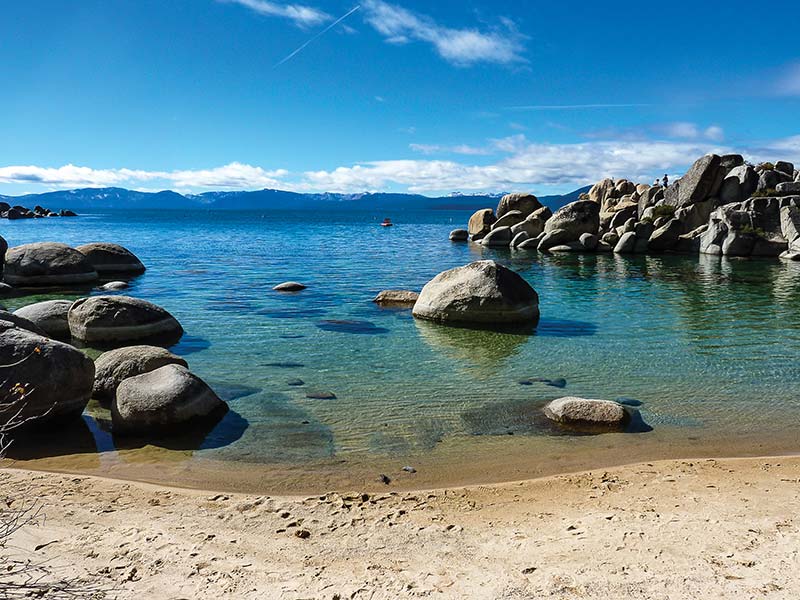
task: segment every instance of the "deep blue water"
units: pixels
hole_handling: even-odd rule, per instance
[[[12,245],[49,239],[75,245],[96,241],[116,241],[136,253],[149,269],[125,292],[162,305],[179,319],[187,334],[174,351],[185,355],[192,369],[228,400],[234,412],[198,445],[197,455],[253,463],[309,464],[334,457],[401,457],[431,452],[456,440],[462,450],[475,440],[515,433],[539,444],[559,443],[530,416],[545,401],[567,394],[611,399],[626,398],[637,405],[659,444],[674,431],[717,440],[747,433],[785,436],[800,414],[800,265],[770,260],[728,260],[715,257],[622,257],[610,255],[548,255],[492,250],[447,241],[447,232],[466,223],[468,213],[435,211],[391,214],[396,227],[378,227],[385,214],[281,212],[151,212],[109,212],[77,218],[0,222],[0,234]],[[378,309],[370,299],[386,288],[418,290],[439,271],[482,258],[494,258],[521,273],[539,293],[542,319],[533,336],[449,328],[413,320],[409,311]],[[302,281],[309,289],[294,295],[274,293],[271,286],[286,280]],[[564,387],[519,381],[533,378],[565,379]],[[37,298],[19,298],[6,302],[13,309]]]

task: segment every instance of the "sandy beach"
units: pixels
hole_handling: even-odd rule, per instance
[[[39,499],[44,520],[17,533],[3,552],[13,560],[31,559],[48,563],[58,577],[80,577],[109,589],[109,597],[126,598],[447,598],[797,598],[800,594],[800,457],[662,461],[498,485],[395,493],[389,485],[380,493],[325,493],[310,497],[247,495],[171,488],[140,483],[12,469],[0,470],[0,491],[11,508],[23,497]]]

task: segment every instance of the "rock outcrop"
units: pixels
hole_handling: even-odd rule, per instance
[[[72,338],[89,344],[97,342],[105,344],[110,343],[120,344],[132,341],[151,338],[162,340],[164,345],[170,345],[178,341],[183,333],[183,329],[175,318],[163,308],[143,300],[121,295],[115,296],[96,296],[76,300],[68,312],[68,319]]]
[[[51,300],[36,303],[23,307],[15,311],[14,314],[28,320],[34,324],[40,329],[49,337],[59,339],[70,340],[70,331],[67,316],[72,303],[70,300]]]
[[[135,275],[144,273],[145,267],[139,259],[129,250],[117,244],[98,242],[75,247],[77,251],[84,255],[88,261],[100,275],[115,274],[124,274]]]
[[[537,293],[520,275],[491,260],[475,262],[440,273],[425,286],[413,308],[413,315],[418,318],[453,324],[470,324],[487,326],[537,322],[539,314]]]
[[[15,287],[42,286],[62,286],[88,284],[98,280],[98,273],[83,254],[64,244],[52,242],[40,242],[10,248],[6,253],[3,275],[5,282]]]
[[[545,407],[544,412],[548,418],[560,424],[574,427],[605,428],[612,430],[622,428],[629,419],[629,415],[622,405],[614,401],[573,397],[564,397],[552,401]]]
[[[93,397],[103,401],[111,401],[115,399],[117,388],[125,379],[155,370],[169,364],[176,364],[184,367],[188,366],[185,360],[163,348],[154,346],[140,345],[120,348],[103,353],[95,361],[95,376],[93,390]]]
[[[468,231],[472,240],[477,241],[487,234],[491,229],[492,224],[497,220],[492,209],[483,209],[475,212],[470,218],[468,224]]]

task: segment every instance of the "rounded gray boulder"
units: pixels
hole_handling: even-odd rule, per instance
[[[117,244],[100,242],[77,246],[76,250],[85,256],[87,260],[99,274],[119,273],[134,274],[140,274],[145,271],[145,267],[137,257],[129,250]]]
[[[73,338],[87,343],[98,342],[107,343],[112,342],[116,343],[151,338],[160,338],[166,346],[178,342],[183,332],[182,327],[174,317],[164,309],[147,301],[122,295],[115,296],[95,296],[76,300],[70,309],[68,315],[70,331]]]
[[[496,212],[498,219],[502,217],[510,211],[518,211],[522,214],[523,218],[526,217],[542,207],[537,197],[531,194],[517,193],[513,193],[503,196],[499,202]]]
[[[6,282],[14,286],[57,286],[92,283],[98,279],[97,271],[82,253],[64,244],[52,242],[40,242],[15,247],[8,250],[6,254],[3,275]]]
[[[144,345],[139,345],[115,349],[101,354],[95,361],[95,376],[93,392],[93,397],[107,402],[115,398],[117,389],[120,383],[128,378],[152,371],[169,364],[175,364],[187,367],[186,361],[182,358],[161,347]]]
[[[277,285],[272,288],[274,291],[285,292],[296,292],[304,290],[307,286],[301,283],[292,281],[288,281]]]
[[[412,312],[415,317],[446,323],[462,324],[499,325],[515,323],[533,323],[539,319],[538,294],[520,275],[491,260],[475,262],[440,273],[423,288]]]
[[[156,430],[181,430],[195,421],[218,418],[227,411],[227,404],[216,395],[206,383],[183,366],[175,364],[169,364],[149,372],[134,376],[123,380],[118,387],[115,400],[111,403],[112,425],[115,434],[148,434]]]
[[[14,311],[15,316],[21,317],[30,321],[46,334],[48,337],[60,339],[70,339],[70,331],[67,316],[73,301],[65,300],[51,300],[31,304]]]
[[[558,230],[563,231],[566,237],[565,241],[578,241],[583,233],[597,234],[600,226],[600,207],[597,203],[587,200],[571,202],[557,210],[545,224],[544,231],[548,234]]]
[[[64,419],[77,417],[82,413],[90,398],[94,379],[94,364],[90,358],[70,345],[43,337],[3,320],[0,324],[0,379],[8,381],[11,391],[2,398],[3,407],[15,413],[20,409],[19,420],[31,419],[32,426],[50,423],[59,423]],[[17,400],[18,406],[7,406]]]
[[[614,401],[574,397],[568,396],[551,401],[544,409],[544,414],[551,420],[563,425],[581,427],[617,429],[621,429],[630,417],[622,405]]]

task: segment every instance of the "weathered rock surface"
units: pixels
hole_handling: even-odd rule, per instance
[[[511,211],[507,211],[503,216],[498,218],[496,222],[492,224],[492,230],[504,227],[511,227],[520,223],[525,220],[526,216],[522,212],[515,210]]]
[[[219,398],[208,385],[182,365],[168,364],[152,371],[131,377],[122,381],[117,388],[115,400],[111,403],[112,424],[115,434],[147,434],[160,430],[170,430],[181,431],[190,426],[193,421],[218,418],[227,411],[227,404]]]
[[[648,243],[648,249],[657,252],[661,252],[674,249],[678,242],[679,237],[683,232],[683,224],[677,219],[671,219],[664,225],[655,230],[651,236]]]
[[[134,275],[144,273],[145,267],[142,263],[132,252],[120,245],[111,243],[99,242],[76,247],[76,250],[83,254],[96,271],[101,275],[113,273]]]
[[[52,242],[40,242],[15,247],[7,250],[3,275],[6,282],[14,286],[57,286],[92,283],[98,279],[98,273],[83,254],[64,244]]]
[[[506,226],[493,229],[482,238],[481,242],[484,246],[493,247],[509,247],[511,240],[511,228]]]
[[[499,202],[496,212],[497,218],[501,218],[510,211],[518,211],[522,214],[523,218],[526,217],[538,209],[542,208],[542,204],[538,201],[537,197],[531,194],[513,193],[503,196]]]
[[[9,322],[15,325],[19,328],[34,333],[43,337],[49,337],[47,333],[30,320],[17,314],[0,309],[0,320]]]
[[[401,290],[382,290],[373,300],[373,302],[382,306],[409,307],[413,307],[419,296],[419,293],[413,291]]]
[[[449,240],[456,242],[460,242],[467,241],[469,237],[469,233],[468,230],[462,229],[456,229],[451,231],[449,235]]]
[[[695,161],[686,174],[666,189],[665,194],[665,202],[671,206],[682,207],[695,203],[716,195],[721,185],[724,172],[721,167],[721,157],[714,154],[708,154]]]
[[[622,405],[616,402],[606,400],[590,399],[575,397],[564,397],[552,401],[544,409],[545,415],[550,419],[563,425],[578,426],[601,427],[611,429],[620,429],[628,419],[628,414]]]
[[[539,319],[538,294],[521,276],[505,267],[489,260],[475,262],[440,273],[424,287],[413,309],[414,317],[447,323],[489,325],[500,325],[512,323],[531,323]]]
[[[176,364],[184,367],[188,366],[185,360],[163,348],[153,346],[141,345],[120,348],[103,353],[95,361],[95,376],[93,390],[93,397],[107,402],[115,398],[117,388],[122,381],[131,377],[152,371],[169,364]]]
[[[470,217],[468,225],[468,231],[473,240],[478,241],[491,230],[491,226],[496,220],[493,209],[483,209],[478,211],[477,211]]]
[[[565,231],[569,239],[564,241],[577,241],[583,233],[597,234],[600,226],[600,206],[594,202],[585,200],[570,203],[557,210],[545,225],[544,233],[551,233],[557,230]]]
[[[85,354],[67,344],[49,339],[20,328],[7,320],[0,322],[0,364],[4,365],[0,377],[8,377],[26,391],[23,399],[19,401],[20,419],[33,418],[32,426],[62,422],[66,419],[78,417],[87,405],[91,394],[94,377],[94,364]],[[0,399],[0,403],[8,404],[20,398],[20,394],[13,391]]]
[[[70,331],[67,316],[72,303],[70,300],[50,300],[31,304],[14,311],[15,315],[26,319],[33,323],[49,337],[60,339],[70,339]]]
[[[111,342],[118,343],[149,338],[163,338],[167,344],[176,342],[182,335],[183,329],[176,319],[164,309],[147,301],[122,295],[115,296],[96,296],[80,299],[74,302],[68,313],[68,320],[72,337],[83,342]]]

